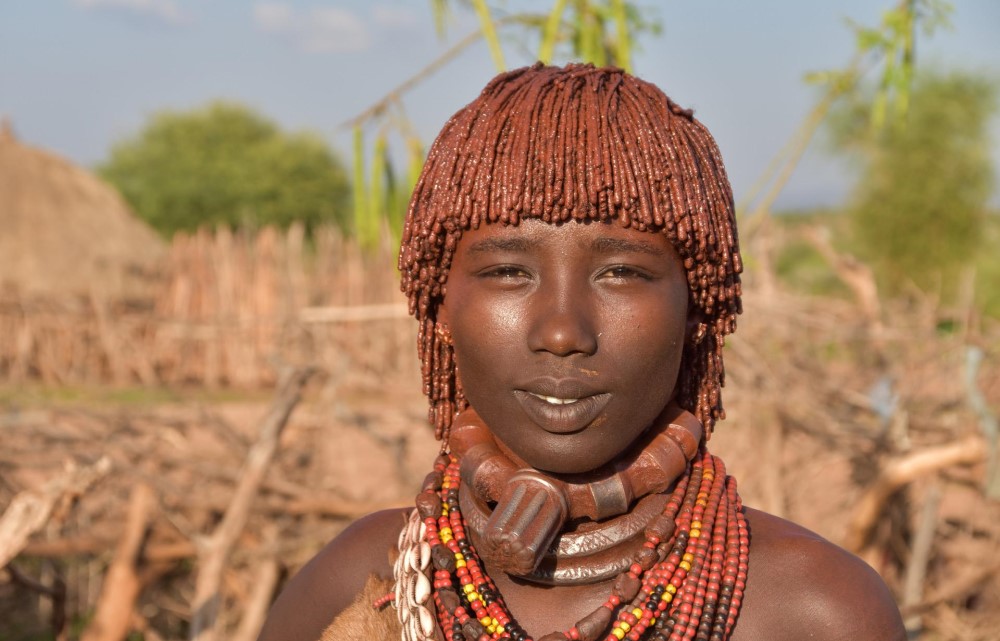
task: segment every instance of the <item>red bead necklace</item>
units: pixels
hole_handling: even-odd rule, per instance
[[[648,639],[652,641],[724,641],[728,639],[740,609],[745,585],[749,551],[749,534],[735,480],[727,475],[722,460],[704,451],[696,455],[687,474],[680,478],[664,510],[645,529],[646,540],[627,571],[618,577],[606,602],[567,631],[549,633],[538,641],[600,641],[615,641]],[[438,459],[415,503],[425,527],[424,541],[430,545],[433,564],[432,593],[440,627],[447,641],[531,641],[527,633],[513,618],[465,532],[465,525],[459,507],[459,459],[445,455]]]

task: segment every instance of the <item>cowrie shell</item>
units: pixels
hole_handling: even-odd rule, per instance
[[[413,571],[418,572],[421,570],[420,563],[420,551],[418,547],[412,547],[407,553],[407,564]]]
[[[431,590],[430,580],[423,574],[416,574],[417,578],[414,593],[416,603],[423,605],[428,600]]]
[[[428,608],[421,607],[418,610],[419,625],[425,638],[432,638],[434,631],[434,617]]]
[[[408,605],[412,606],[417,604],[417,598],[416,598],[419,580],[423,576],[415,573],[407,576],[406,591],[406,597]]]
[[[418,548],[419,556],[419,568],[421,572],[425,571],[429,565],[431,560],[431,547],[427,542],[421,541],[421,542]]]

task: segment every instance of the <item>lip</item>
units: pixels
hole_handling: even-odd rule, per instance
[[[554,376],[540,376],[516,385],[516,389],[527,393],[560,398],[581,398],[599,395],[607,391],[596,386],[594,381],[570,377],[565,378]]]
[[[607,406],[612,397],[611,393],[598,391],[579,381],[566,379],[560,380],[544,379],[514,390],[514,396],[530,419],[545,431],[556,434],[566,434],[579,431],[591,424]],[[554,404],[543,400],[543,396],[566,399],[577,398],[577,402],[562,404]]]

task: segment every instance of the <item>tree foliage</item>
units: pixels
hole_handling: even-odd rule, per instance
[[[551,9],[509,12],[504,1],[492,4],[484,0],[429,0],[438,34],[445,35],[448,15],[454,8],[474,11],[479,25],[479,30],[463,39],[350,121],[353,137],[353,213],[352,228],[365,247],[375,246],[386,226],[398,238],[407,201],[422,167],[425,148],[407,118],[402,98],[404,94],[480,39],[485,41],[497,70],[502,72],[507,66],[501,36],[520,44],[538,39],[538,60],[549,63],[558,55],[598,65],[614,65],[630,70],[631,54],[637,47],[639,37],[646,34],[656,35],[662,30],[658,19],[650,17],[651,9],[625,0],[551,0]],[[406,170],[401,172],[394,166],[390,149],[390,138],[401,138],[405,146]]]
[[[880,130],[887,122],[895,127],[905,119],[915,62],[914,51],[918,28],[928,38],[940,27],[950,27],[949,16],[953,9],[951,3],[941,0],[900,0],[891,8],[883,12],[880,23],[874,27],[868,27],[848,20],[848,24],[854,32],[856,47],[850,62],[842,68],[807,73],[804,78],[807,83],[822,87],[821,96],[786,144],[774,158],[737,206],[738,215],[742,218],[752,202],[756,201],[748,222],[741,223],[744,237],[752,237],[788,181],[817,130],[824,124],[832,107],[846,100],[856,99],[865,69],[881,69],[880,78],[868,103],[869,119],[873,130]]]
[[[915,65],[915,50],[916,34],[919,24],[924,35],[930,37],[939,27],[951,27],[950,15],[953,11],[952,3],[941,0],[902,0],[894,7],[883,12],[881,24],[878,28],[869,28],[849,21],[855,32],[857,48],[860,53],[881,55],[883,61],[879,85],[871,102],[870,118],[873,129],[881,129],[888,121],[896,125],[905,121],[909,103],[909,96]]]
[[[98,169],[102,176],[116,186],[138,214],[164,235],[208,225],[286,226],[297,219],[310,226],[327,221],[343,224],[347,221],[349,190],[345,169],[323,140],[314,134],[282,132],[274,123],[242,105],[220,102],[186,112],[167,111],[154,115],[137,135],[114,146],[107,162]]]
[[[925,290],[949,289],[962,266],[973,260],[979,250],[984,218],[994,182],[988,132],[989,119],[996,107],[996,85],[986,78],[965,72],[928,72],[916,73],[904,122],[899,126],[873,129],[870,117],[874,93],[839,112],[832,121],[835,141],[841,148],[853,151],[860,162],[860,176],[850,213],[851,233],[856,251],[876,269],[882,283],[894,291],[912,283]]]
[[[507,69],[498,32],[505,26],[514,27],[513,37],[538,36],[539,44],[537,58],[546,63],[551,63],[558,47],[565,50],[565,55],[574,60],[592,63],[599,66],[612,65],[631,71],[631,55],[639,37],[646,33],[657,35],[663,31],[653,6],[641,6],[625,0],[552,0],[551,8],[545,13],[530,11],[508,12],[503,2],[493,9],[483,0],[430,0],[439,36],[445,34],[450,1],[474,9],[479,22],[482,36],[487,43],[498,72]]]

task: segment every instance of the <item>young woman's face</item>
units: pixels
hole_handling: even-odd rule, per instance
[[[558,473],[575,473],[593,470],[617,457],[649,426],[674,395],[688,321],[688,288],[682,263],[665,235],[622,228],[619,224],[570,222],[556,226],[531,218],[516,226],[488,225],[465,232],[456,249],[439,318],[451,330],[459,375],[466,397],[503,445],[532,467]]]

